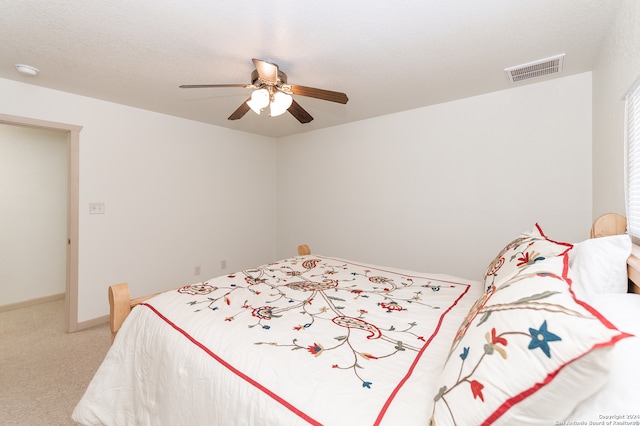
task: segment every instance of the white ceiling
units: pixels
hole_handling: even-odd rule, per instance
[[[278,137],[327,127],[513,87],[505,77],[504,68],[566,52],[563,73],[555,76],[566,76],[591,70],[598,51],[617,13],[619,2],[615,0],[412,0],[396,1],[374,0],[107,0],[0,0],[0,78],[15,80],[249,132]],[[346,105],[297,96],[296,100],[316,119],[309,124],[300,124],[289,114],[272,118],[249,111],[241,120],[230,121],[226,119],[250,94],[249,88],[179,89],[180,84],[250,83],[253,57],[275,63],[287,74],[289,83],[343,92],[350,97]],[[41,69],[37,78],[19,75],[14,66],[20,62]]]

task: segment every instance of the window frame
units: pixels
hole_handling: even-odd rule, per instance
[[[626,203],[627,231],[634,243],[640,244],[640,78],[633,85],[624,98],[625,104],[624,136],[625,150],[625,191]]]

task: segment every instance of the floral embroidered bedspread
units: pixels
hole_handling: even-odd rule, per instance
[[[157,296],[132,312],[155,318],[171,336],[171,345],[191,347],[191,356],[216,367],[213,373],[187,375],[215,375],[214,383],[205,387],[210,405],[227,409],[226,419],[216,410],[220,422],[247,416],[246,424],[272,424],[268,419],[272,416],[280,424],[367,424],[426,424],[433,403],[432,398],[435,382],[443,366],[456,330],[481,291],[480,284],[449,276],[402,271],[317,255],[296,257],[187,286]],[[188,368],[181,359],[175,369]],[[193,404],[194,395],[189,395],[186,404]],[[269,414],[270,406],[277,406],[275,414]]]

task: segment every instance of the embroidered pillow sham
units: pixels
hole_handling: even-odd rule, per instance
[[[484,287],[487,292],[498,287],[522,269],[547,258],[561,255],[566,253],[571,249],[573,245],[569,243],[555,241],[548,238],[544,233],[541,227],[536,223],[532,231],[524,232],[506,246],[503,249],[489,265],[484,276]]]
[[[577,404],[600,388],[605,382],[609,366],[609,347],[628,335],[619,331],[592,307],[574,298],[569,289],[568,258],[566,254],[536,261],[517,271],[478,301],[456,335],[444,369],[439,379],[431,424],[491,424],[495,422],[509,424],[549,424],[567,417]]]

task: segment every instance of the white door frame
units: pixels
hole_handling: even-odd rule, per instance
[[[79,223],[79,132],[83,130],[81,126],[16,116],[0,114],[0,123],[50,130],[68,132],[68,185],[67,208],[67,253],[65,307],[65,329],[67,333],[78,331],[78,251]]]

